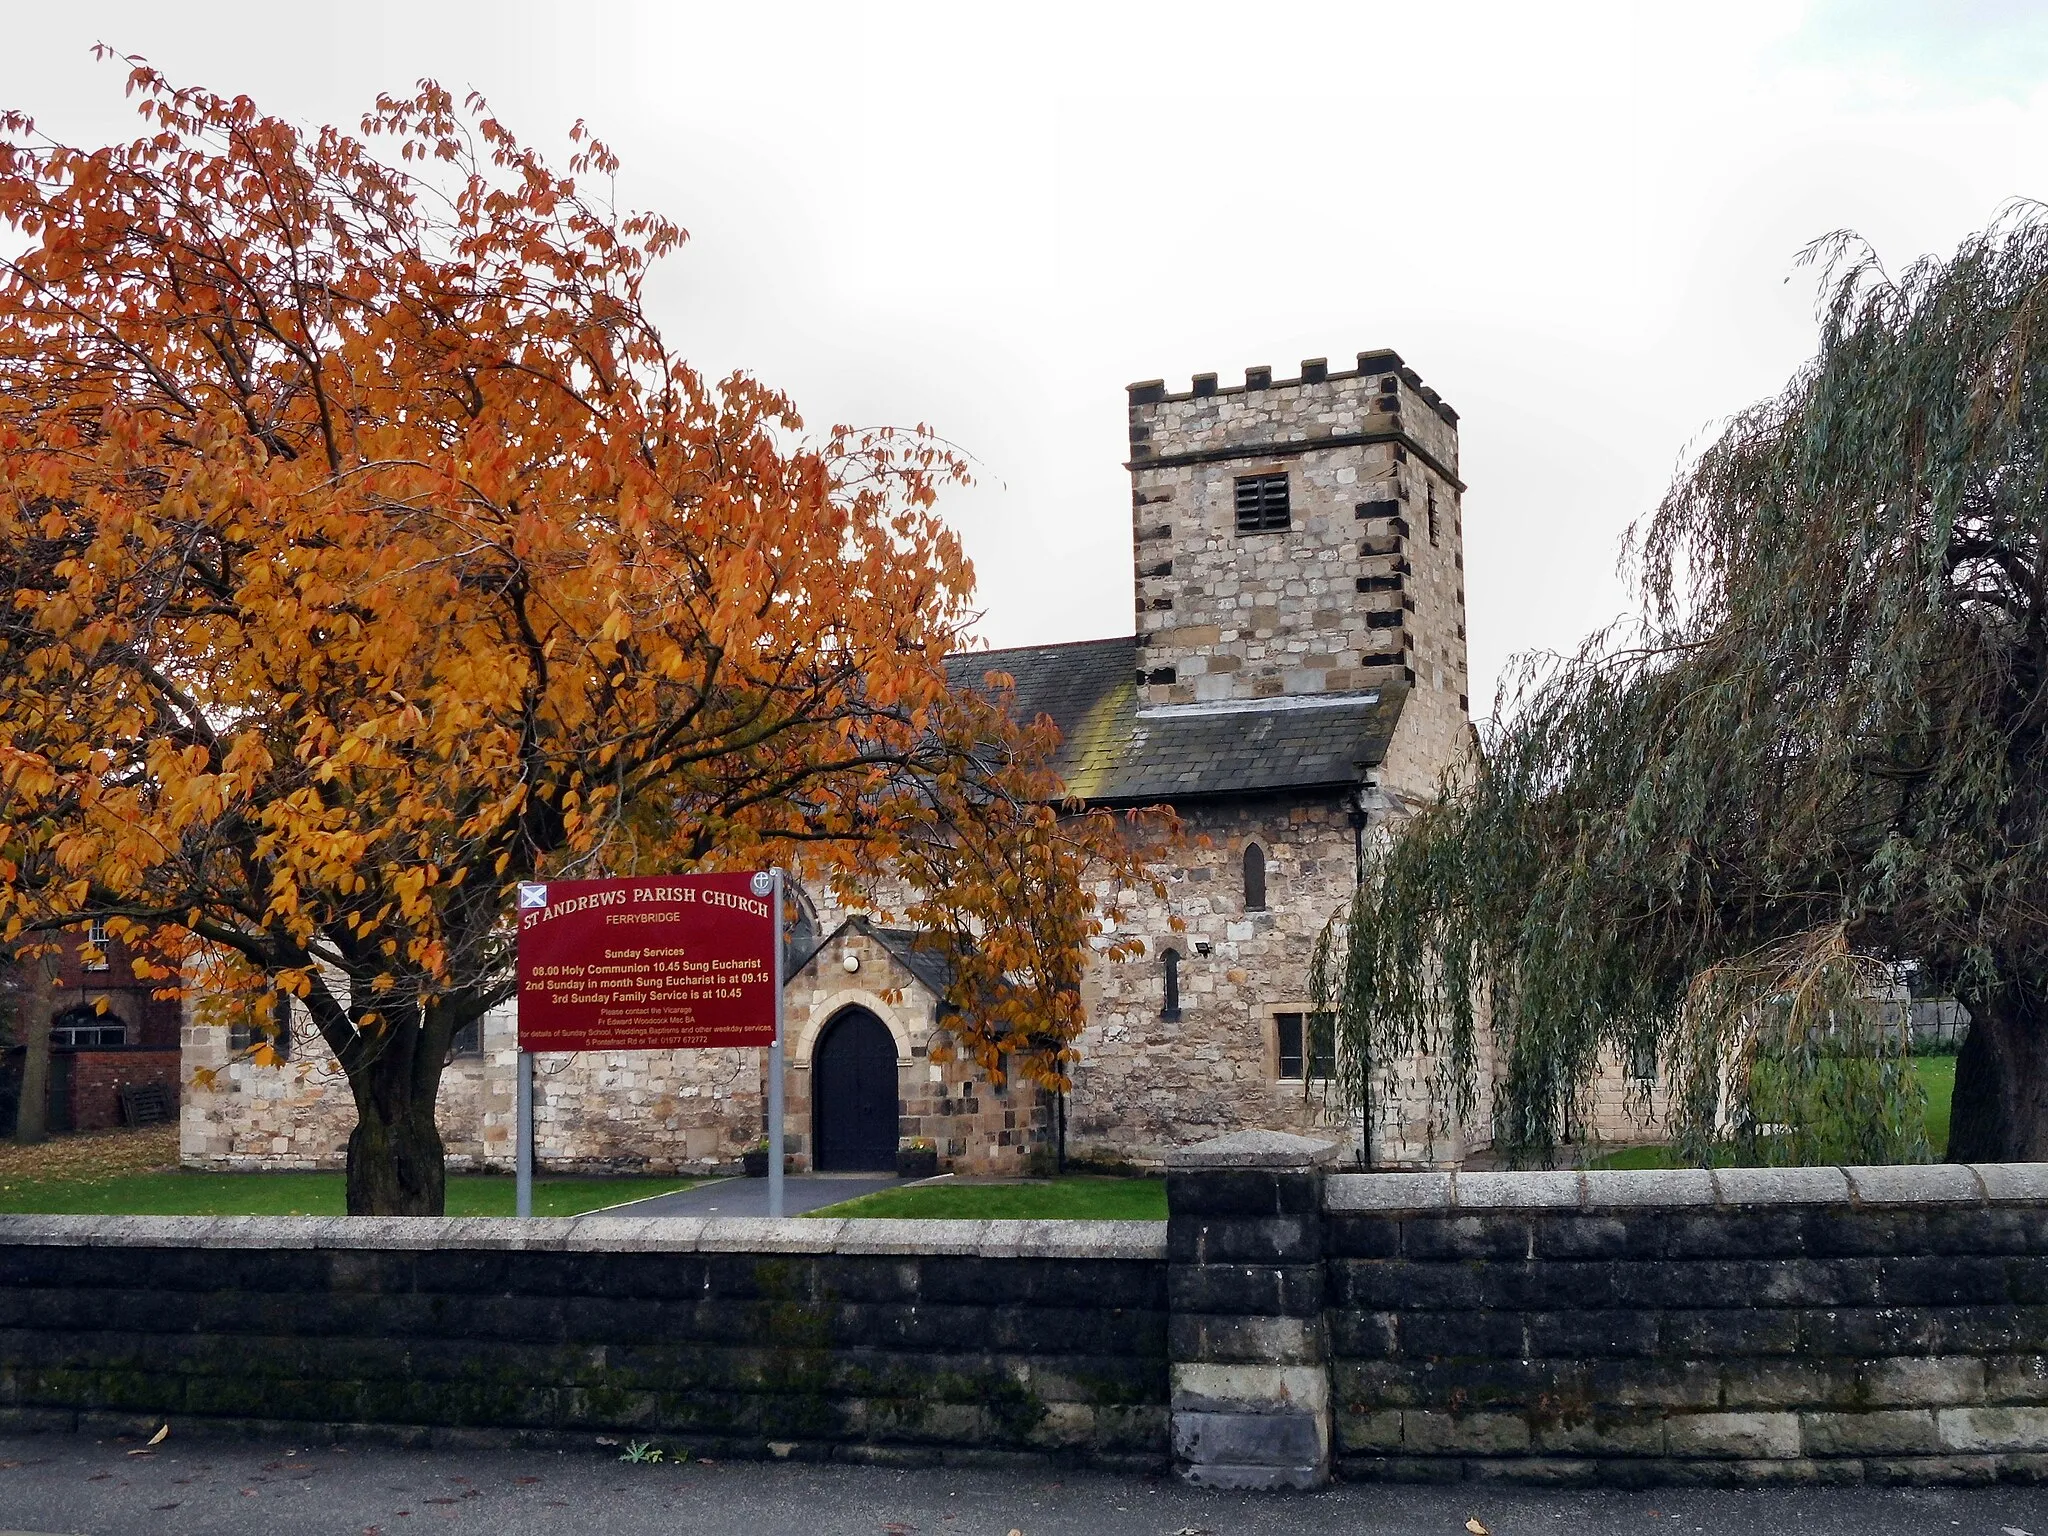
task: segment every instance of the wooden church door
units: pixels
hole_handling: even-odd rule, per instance
[[[813,1055],[812,1086],[814,1108],[815,1166],[819,1171],[893,1171],[898,1138],[898,1087],[896,1046],[888,1030],[870,1011],[851,1007],[830,1021]]]

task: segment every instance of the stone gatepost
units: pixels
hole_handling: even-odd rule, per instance
[[[1168,1153],[1168,1268],[1171,1438],[1176,1465],[1188,1481],[1211,1487],[1247,1489],[1314,1488],[1330,1480],[1332,1425],[1326,1329],[1321,1205],[1325,1169],[1338,1150],[1329,1143],[1277,1132],[1250,1130]]]

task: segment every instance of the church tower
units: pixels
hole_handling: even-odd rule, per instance
[[[1355,369],[1332,373],[1325,358],[1304,361],[1298,378],[1275,380],[1267,367],[1248,368],[1242,386],[1219,387],[1214,374],[1196,375],[1187,393],[1170,393],[1158,379],[1129,386],[1138,680],[1146,707],[1305,699],[1405,686],[1409,703],[1456,729],[1469,717],[1457,414],[1390,350],[1357,354]]]

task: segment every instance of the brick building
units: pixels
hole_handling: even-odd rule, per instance
[[[1313,1130],[1368,1151],[1326,1105],[1306,990],[1314,937],[1347,899],[1374,828],[1430,798],[1470,752],[1457,414],[1392,352],[1373,352],[1340,371],[1310,360],[1292,380],[1251,368],[1240,386],[1199,375],[1185,393],[1149,381],[1129,388],[1135,624],[1130,636],[955,657],[955,681],[974,687],[992,670],[1014,677],[1020,714],[1051,716],[1064,736],[1058,766],[1072,795],[1101,806],[1174,805],[1196,838],[1167,877],[1169,898],[1126,903],[1148,958],[1093,968],[1073,1092],[1063,1106],[1028,1085],[991,1086],[975,1069],[928,1059],[946,977],[907,935],[819,906],[788,983],[787,1143],[800,1168],[886,1166],[901,1137],[933,1138],[946,1168],[1013,1173],[1041,1160],[1063,1117],[1071,1154],[1155,1166],[1169,1148],[1241,1129]],[[763,1133],[765,1053],[753,1050],[544,1056],[536,1063],[537,1148],[544,1167],[689,1170],[728,1166]],[[198,1166],[330,1166],[340,1161],[351,1118],[345,1089],[317,1046],[285,1069],[236,1061],[222,1030],[187,1026],[187,1065],[215,1068],[215,1086],[187,1094],[184,1157]],[[449,1066],[439,1118],[455,1166],[504,1166],[511,1157],[516,1024],[508,1007]],[[1485,1137],[1430,1124],[1412,1070],[1368,1148],[1375,1162],[1456,1161]]]
[[[157,1083],[175,1104],[178,1094],[180,1057],[180,1009],[177,1001],[155,995],[161,983],[136,977],[129,948],[96,923],[86,932],[61,934],[47,1006],[50,1011],[51,1066],[48,1083],[48,1126],[55,1131],[100,1129],[122,1124],[121,1090]],[[28,1009],[39,1005],[25,978],[12,966],[0,968],[0,1012],[4,1012],[7,1047],[0,1055],[0,1134],[11,1134],[18,1107]]]

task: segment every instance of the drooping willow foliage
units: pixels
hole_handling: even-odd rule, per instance
[[[1630,539],[1642,611],[1563,659],[1526,661],[1510,680],[1478,761],[1386,840],[1355,903],[1327,932],[1311,981],[1340,1038],[1340,1095],[1379,1124],[1390,1065],[1423,1055],[1440,1123],[1490,1113],[1498,1147],[1541,1160],[1583,1137],[1596,1069],[1653,1059],[1671,1092],[1671,1129],[1687,1154],[1755,1161],[1889,1161],[1928,1156],[1907,1037],[1882,999],[1905,976],[1962,999],[1973,1020],[1959,1063],[1950,1156],[1989,1159],[2048,1157],[2048,844],[2044,839],[2048,647],[2043,557],[2048,483],[2048,217],[2033,205],[2015,208],[1947,259],[1924,259],[1894,279],[1852,236],[1830,236],[1807,253],[1825,272],[1819,352],[1779,396],[1736,416]]]

